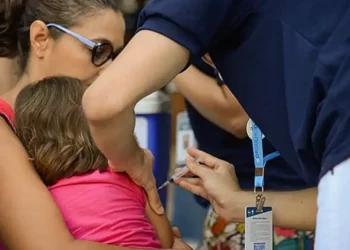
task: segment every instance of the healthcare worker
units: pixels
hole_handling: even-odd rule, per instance
[[[121,55],[90,87],[83,98],[84,109],[94,138],[99,147],[114,165],[122,166],[121,170],[132,170],[132,178],[149,191],[155,190],[151,175],[152,156],[140,149],[133,135],[135,104],[145,96],[162,87],[186,67],[192,56],[200,57],[209,52],[217,68],[229,88],[253,120],[285,160],[309,183],[319,180],[318,208],[316,242],[316,249],[350,249],[350,214],[346,209],[350,203],[347,198],[350,188],[347,184],[350,174],[350,134],[348,130],[350,123],[350,86],[349,81],[350,53],[350,4],[348,0],[287,0],[283,1],[265,0],[154,0],[149,3],[140,15],[139,31]],[[211,203],[219,204],[216,199],[227,182],[222,181],[209,190]],[[205,183],[210,180],[197,171]]]
[[[172,81],[176,86],[177,90],[186,98],[186,104],[188,115],[199,149],[215,156],[234,165],[235,172],[242,194],[247,190],[252,190],[254,186],[254,160],[252,156],[252,143],[247,134],[246,126],[249,118],[244,110],[221,79],[216,70],[201,59],[193,58],[191,66],[184,72],[180,74]],[[288,164],[284,161],[281,156],[267,163],[265,174],[265,190],[270,199],[274,199],[275,194],[285,194],[282,199],[286,201],[294,198],[296,203],[304,205],[298,208],[292,207],[287,211],[275,206],[273,211],[282,210],[284,217],[295,222],[293,226],[287,220],[283,221],[288,228],[274,227],[274,249],[299,249],[308,250],[313,249],[313,232],[298,229],[310,229],[314,230],[317,210],[316,204],[317,190],[317,181],[311,185],[306,183],[300,175]],[[245,248],[244,215],[235,222],[227,222],[222,218],[218,217],[214,210],[210,207],[204,224],[204,239],[209,249],[228,249],[240,250]],[[263,142],[263,151],[266,156],[275,151],[266,138]],[[197,202],[203,206],[208,205],[209,201],[199,196],[195,196]],[[235,199],[236,206],[249,206],[252,204],[238,204],[245,200]],[[282,222],[275,220],[275,226]],[[207,61],[211,64],[209,57]],[[287,195],[285,191],[290,191]]]

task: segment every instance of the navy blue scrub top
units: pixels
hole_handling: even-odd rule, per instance
[[[187,108],[191,124],[200,149],[228,162],[232,163],[235,167],[236,172],[241,188],[246,189],[252,189],[254,185],[254,162],[252,150],[252,143],[250,138],[243,139],[239,139],[215,125],[202,116],[187,100],[186,103]],[[309,187],[303,178],[280,157],[268,162],[265,171],[265,189],[282,190],[295,190]],[[193,65],[206,74],[211,77],[215,77],[215,71],[200,59],[198,60],[193,60]],[[276,151],[266,138],[263,141],[264,154],[266,155]],[[317,183],[313,183],[316,187]]]
[[[251,117],[282,156],[310,185],[338,164],[350,157],[350,55],[350,0],[219,0],[152,0],[142,12],[139,21],[139,30],[151,30],[165,35],[188,49],[194,57],[200,57],[208,51],[227,85]]]

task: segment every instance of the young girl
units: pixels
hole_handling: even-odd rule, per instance
[[[166,217],[157,215],[150,209],[144,191],[138,186],[124,173],[115,173],[109,170],[106,158],[102,155],[93,142],[81,105],[81,100],[86,87],[77,79],[66,77],[48,78],[26,87],[18,94],[15,106],[15,123],[18,136],[27,150],[43,182],[48,186],[66,221],[68,227],[75,238],[100,242],[122,246],[140,248],[171,248],[173,244],[173,239],[170,225]]]

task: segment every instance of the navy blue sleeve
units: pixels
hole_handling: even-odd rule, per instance
[[[225,84],[219,75],[219,72],[211,66],[204,62],[201,58],[195,57],[191,59],[191,64],[205,74],[211,77],[216,79],[218,85],[225,85]]]
[[[317,108],[318,114],[314,130],[312,137],[315,151],[322,163],[321,177],[338,165],[350,157],[350,90],[349,86],[350,82],[350,55],[343,58],[338,71],[335,76],[331,84],[324,86],[325,94],[324,92],[325,97],[319,104]]]
[[[215,76],[215,71],[213,67],[212,67],[206,63],[200,58],[196,57],[192,58],[192,65],[205,74],[209,76],[214,78],[216,75]]]
[[[232,26],[236,16],[238,15],[239,4],[241,0],[152,0],[144,9],[139,16],[138,30],[151,30],[162,34],[183,46],[189,50],[193,56],[200,57],[210,50],[217,42],[223,40],[232,30]]]

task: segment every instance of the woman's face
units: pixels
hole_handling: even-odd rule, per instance
[[[35,36],[35,32],[48,32],[49,29],[57,29],[53,26],[48,29],[45,27],[35,29],[35,27],[31,29],[31,44],[30,69],[35,78],[42,78],[57,75],[63,75],[75,77],[82,80],[87,84],[91,84],[98,75],[104,69],[110,64],[111,60],[109,60],[101,66],[97,66],[92,63],[92,51],[89,47],[74,36],[61,31],[62,35],[58,39],[54,40],[48,35],[47,41],[42,37],[40,41],[40,35]],[[69,30],[95,43],[104,42],[110,43],[113,47],[113,51],[119,51],[124,45],[125,24],[122,14],[111,10],[101,10],[100,12],[89,16],[81,20],[80,24],[69,28]]]

